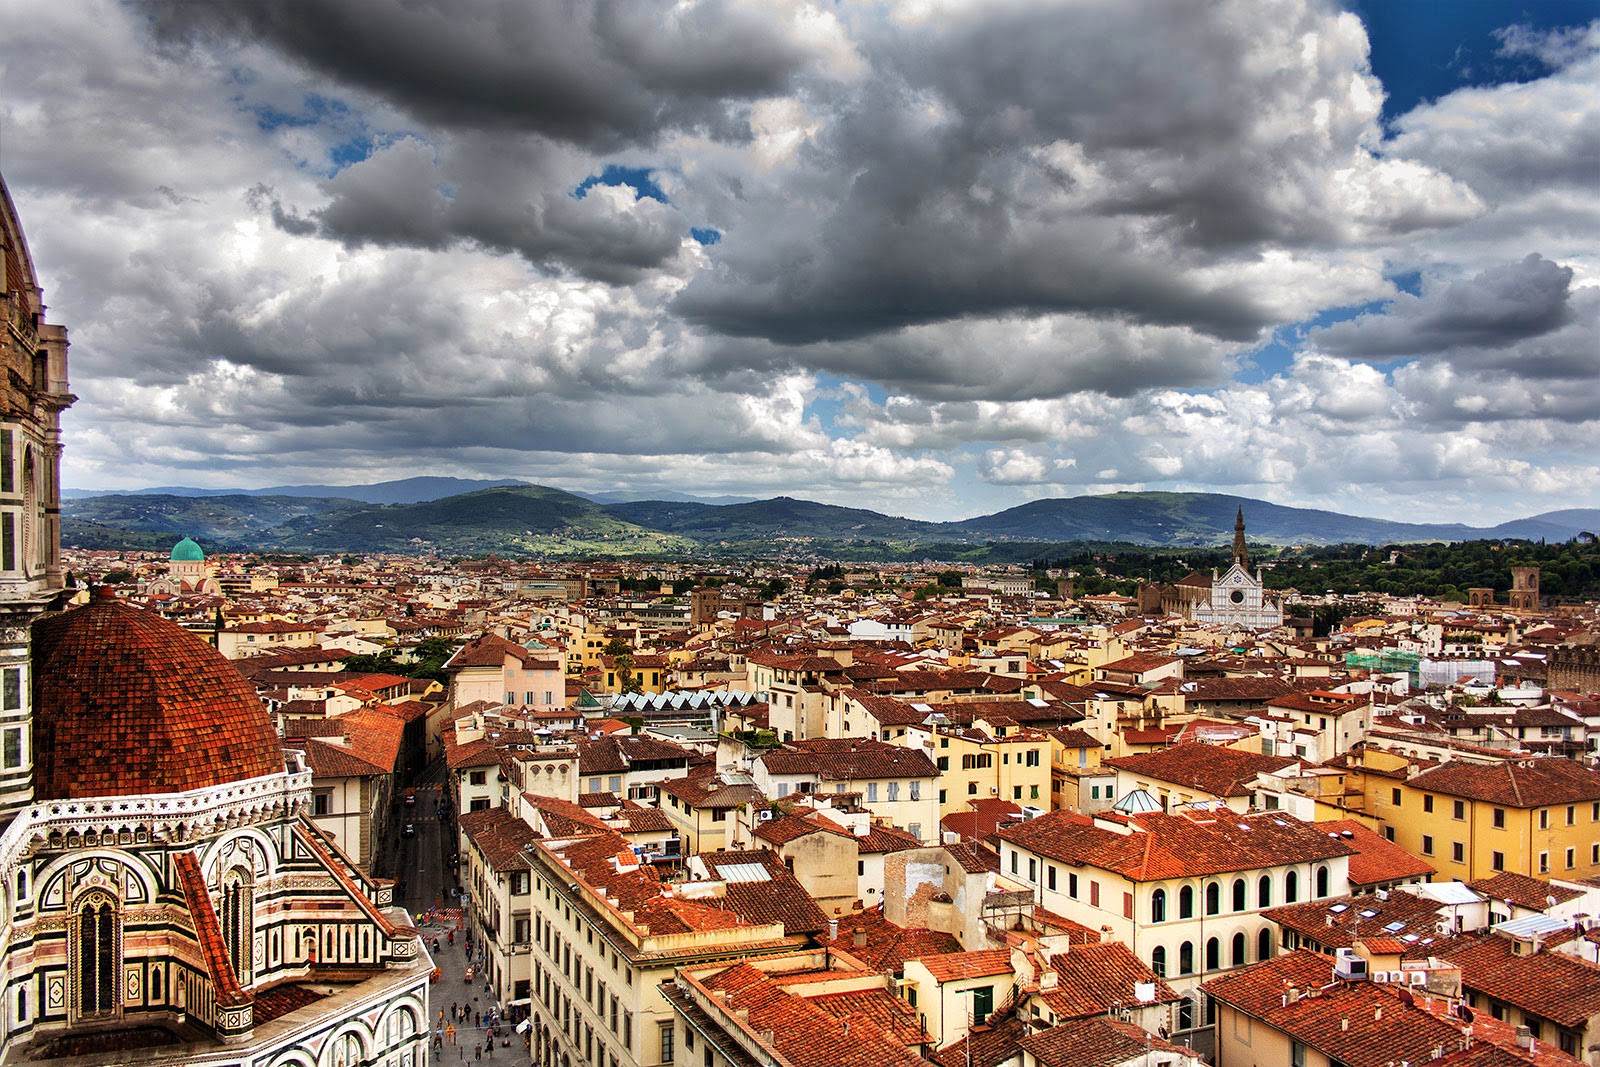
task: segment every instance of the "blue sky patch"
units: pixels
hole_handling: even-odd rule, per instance
[[[1597,16],[1596,0],[1538,0],[1537,4],[1516,0],[1347,0],[1346,6],[1360,17],[1369,32],[1371,68],[1388,93],[1382,115],[1387,123],[1423,103],[1434,101],[1456,89],[1532,80],[1549,72],[1532,57],[1500,55],[1501,43],[1493,31],[1520,24],[1538,32],[1587,23]]]
[[[665,193],[651,177],[652,169],[642,167],[627,167],[616,164],[607,164],[599,175],[589,175],[574,190],[572,195],[581,200],[590,188],[598,185],[615,186],[621,185],[631,187],[638,197],[652,199],[665,204],[670,203]]]
[[[714,245],[720,242],[722,238],[721,232],[715,228],[705,227],[692,227],[689,232],[691,237],[699,243],[706,246]]]

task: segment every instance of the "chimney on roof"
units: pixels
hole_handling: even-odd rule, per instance
[[[839,931],[839,922],[837,918],[833,918],[828,921],[828,936],[830,940],[837,940]]]

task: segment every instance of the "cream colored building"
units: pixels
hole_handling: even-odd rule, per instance
[[[1206,976],[1273,957],[1276,950],[1276,926],[1263,913],[1284,903],[1348,894],[1348,861],[1354,849],[1311,825],[1273,813],[1238,815],[1231,811],[1186,811],[1182,814],[1113,812],[1094,816],[1058,811],[1001,830],[1001,874],[1035,889],[1039,906],[1125,943],[1143,963],[1182,993]]]
[[[528,852],[532,870],[532,1043],[534,1063],[619,1065],[653,1067],[677,1062],[673,1037],[677,1022],[663,988],[672,984],[679,968],[715,960],[759,957],[803,948],[804,937],[785,937],[783,924],[739,921],[718,896],[727,887],[722,881],[668,885],[638,859],[622,835],[606,832],[580,837],[536,841]]]

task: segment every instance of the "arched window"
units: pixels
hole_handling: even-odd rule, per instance
[[[1246,962],[1246,950],[1247,942],[1246,935],[1242,932],[1238,932],[1233,936],[1231,944],[1230,966],[1243,966]]]
[[[1177,1020],[1177,1030],[1182,1031],[1193,1029],[1194,1022],[1192,1001],[1185,997],[1178,1005]]]
[[[243,869],[234,868],[223,877],[222,899],[219,917],[223,941],[239,982],[243,985],[251,984],[253,976],[253,890]]]
[[[1219,969],[1220,965],[1220,942],[1218,938],[1214,937],[1207,940],[1206,946],[1205,967],[1207,971]]]
[[[1192,942],[1184,941],[1179,947],[1179,973],[1185,975],[1194,973],[1194,951]]]
[[[351,1032],[337,1037],[331,1046],[329,1060],[330,1067],[355,1067],[362,1062],[362,1049],[359,1037]]]
[[[1192,887],[1185,885],[1180,889],[1178,899],[1178,918],[1183,919],[1193,918],[1194,913],[1194,891]]]
[[[1272,904],[1272,881],[1270,875],[1262,875],[1258,883],[1258,908],[1269,908]]]
[[[1263,928],[1258,935],[1258,959],[1263,961],[1273,958],[1273,936],[1270,928]]]
[[[1316,881],[1315,890],[1317,898],[1323,898],[1329,896],[1329,871],[1328,866],[1324,865],[1318,867],[1316,871]]]
[[[1164,889],[1156,889],[1151,896],[1151,923],[1158,923],[1164,922],[1166,918],[1166,894]]]
[[[1166,952],[1163,946],[1158,946],[1152,950],[1151,965],[1151,970],[1159,977],[1166,977]]]
[[[1212,882],[1206,886],[1205,894],[1206,902],[1206,915],[1215,915],[1219,913],[1221,904],[1221,892],[1220,883]]]
[[[1286,903],[1293,903],[1297,901],[1298,897],[1298,872],[1292,869],[1286,873],[1285,884],[1285,891],[1284,898]]]
[[[118,973],[120,966],[120,924],[114,903],[109,896],[96,892],[77,905],[73,959],[76,970],[77,1009],[80,1018],[113,1015],[117,1009]]]
[[[1247,908],[1246,898],[1247,890],[1245,880],[1236,878],[1232,887],[1232,910],[1241,912]]]

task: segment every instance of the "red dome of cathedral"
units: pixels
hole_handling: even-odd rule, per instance
[[[85,606],[39,620],[33,627],[35,798],[46,799],[181,792],[282,772],[285,767],[280,741],[253,687],[227,659],[199,638],[170,621],[117,600],[106,589]]]

